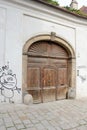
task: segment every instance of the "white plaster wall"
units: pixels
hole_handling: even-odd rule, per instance
[[[49,17],[43,20],[39,18],[35,18],[27,15],[26,13],[23,17],[23,29],[24,35],[23,33],[23,38],[25,42],[32,37],[39,34],[50,34],[51,32],[55,32],[57,36],[58,36],[64,39],[70,43],[74,49],[75,51],[75,45],[76,47],[75,42],[75,30],[72,26],[70,27],[71,26],[68,27],[64,25],[59,23],[60,22],[55,21],[58,23],[55,24],[54,22],[50,22],[49,19]]]
[[[5,8],[1,8],[0,6],[0,77],[2,74],[2,66],[4,65],[5,61],[5,40],[6,26],[6,9]],[[1,94],[1,90],[0,93],[0,102],[2,99]],[[1,85],[0,83],[0,87],[1,89]]]
[[[77,39],[77,53],[76,51],[77,55],[77,71],[79,71],[77,75],[78,75],[77,78],[77,98],[87,97],[87,57],[86,59],[87,55],[87,28],[83,28],[85,27],[81,28],[77,28],[76,34],[77,36],[76,41]]]
[[[21,99],[22,94],[21,96],[22,88],[22,34],[21,36],[22,32],[22,14],[21,14],[19,9],[14,8],[10,8],[10,6],[7,11],[7,24],[6,39],[6,60],[9,61],[9,64],[11,68],[12,69],[14,74],[16,74],[17,82],[17,87],[20,88],[21,88],[21,90],[19,94],[16,90],[15,92],[13,101],[14,100],[16,102],[21,102],[22,97]]]
[[[22,13],[21,15],[20,10],[13,7],[7,6],[5,4],[6,12],[6,19],[2,19],[2,16],[3,18],[5,17],[3,13],[1,11],[0,14],[2,13],[1,17],[0,15],[0,21],[1,19],[3,20],[2,23],[3,21],[2,25],[3,24],[6,22],[5,26],[4,24],[3,26],[3,30],[0,30],[1,34],[0,32],[1,37],[0,38],[0,43],[2,40],[2,42],[0,45],[1,46],[0,49],[0,60],[3,61],[4,61],[2,65],[0,61],[0,66],[7,65],[8,61],[9,63],[9,69],[13,70],[11,71],[13,72],[11,73],[16,75],[17,83],[17,88],[20,89],[21,89],[21,91],[19,90],[20,93],[18,93],[18,91],[14,89],[14,95],[11,100],[18,103],[22,102],[22,86],[21,88],[22,84],[22,34],[21,36],[22,32]],[[1,96],[1,102],[3,102],[5,98],[3,97],[5,96]],[[6,88],[5,91],[7,91],[8,95],[10,95],[10,90],[9,92]],[[9,98],[6,98],[6,102],[9,102]],[[5,32],[4,29],[4,28],[6,28]],[[2,6],[4,6],[3,4]],[[3,22],[4,20],[5,22]]]
[[[6,26],[6,9],[1,7],[0,8],[0,68],[3,64],[4,66],[5,56],[5,40]]]
[[[18,103],[22,101],[22,58],[22,51],[23,47],[27,40],[31,39],[30,38],[39,34],[49,34],[52,32],[56,32],[56,35],[64,39],[69,42],[74,49],[76,53],[77,59],[77,71],[79,68],[79,74],[80,74],[87,77],[87,61],[85,57],[86,57],[87,52],[86,50],[87,46],[86,42],[87,32],[86,26],[80,25],[73,22],[69,20],[69,21],[61,18],[55,17],[53,20],[52,17],[54,17],[49,14],[45,14],[37,11],[36,14],[39,14],[35,16],[34,9],[19,8],[17,4],[17,6],[6,4],[2,4],[2,7],[6,9],[4,9],[0,8],[0,43],[1,41],[0,46],[0,66],[4,65],[2,64],[7,64],[8,61],[10,69],[12,69],[13,74],[16,74],[17,82],[17,87],[21,89],[20,93],[18,93],[15,89],[15,93],[14,96],[12,100],[15,102],[19,102]],[[86,83],[87,85],[87,81],[86,79],[83,83],[80,78],[81,77],[77,76],[77,88],[76,86],[77,92],[77,98],[83,97],[87,97],[87,90]],[[86,66],[84,69],[79,67],[80,66]],[[3,27],[2,25],[3,23]],[[78,56],[79,54],[79,58]]]

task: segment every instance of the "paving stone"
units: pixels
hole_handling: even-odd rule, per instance
[[[6,130],[6,127],[4,126],[0,126],[0,130]]]
[[[11,117],[14,122],[16,122],[16,120],[21,120],[17,117]]]
[[[55,130],[57,129],[51,126],[50,126],[45,128],[48,130]]]
[[[31,121],[29,120],[25,120],[23,121],[24,125],[31,124]]]
[[[36,129],[39,130],[43,130],[47,127],[45,127],[40,123],[36,124],[35,125]]]
[[[40,121],[44,120],[44,117],[42,116],[38,116],[38,120]]]
[[[17,126],[16,124],[16,128],[19,129],[17,130],[22,129],[26,127],[22,124],[18,124]]]
[[[11,128],[7,128],[7,130],[18,130],[14,127],[9,127]]]
[[[45,127],[50,126],[50,124],[47,120],[44,120],[40,122],[44,125],[42,126],[47,126]]]
[[[78,130],[77,126],[76,128],[70,129],[73,130]]]
[[[81,125],[83,125],[87,124],[87,122],[85,120],[81,120],[77,122]]]
[[[34,127],[26,129],[27,130],[38,130]]]
[[[76,128],[75,127],[79,126],[79,123],[77,123],[73,121],[70,123],[70,127],[72,128]],[[81,124],[80,123],[80,125],[81,125]]]
[[[5,125],[6,127],[10,127],[14,126],[13,122],[6,122]]]
[[[76,129],[78,130],[87,130],[87,126],[83,125],[85,126],[81,126]]]
[[[63,130],[59,127],[55,127],[56,129],[57,130]]]
[[[62,124],[60,127],[64,130],[71,129],[71,128],[70,124],[64,123],[66,124]]]
[[[13,120],[14,124],[21,124],[23,122],[19,119],[17,120]]]
[[[7,114],[4,114],[2,115],[3,119],[8,118],[9,118],[11,117]]]
[[[2,118],[2,114],[0,112],[0,120]]]
[[[0,121],[0,126],[4,124],[3,120],[1,118]]]
[[[25,124],[25,127],[28,128],[34,127],[34,124],[30,123],[32,124]]]
[[[11,122],[12,120],[10,117],[6,118],[8,117],[4,118],[4,122],[6,123],[7,122]]]
[[[50,124],[55,127],[59,125],[57,124],[59,123],[55,122],[55,120],[52,120],[48,122],[50,123]],[[56,118],[56,120],[57,120],[57,119]]]
[[[30,116],[31,115],[28,116],[27,114],[28,119],[33,120],[37,119],[32,115]]]
[[[14,120],[18,120],[20,118],[16,115],[11,115],[11,118]]]
[[[40,120],[33,119],[35,120],[31,120],[31,122],[35,124],[40,122],[38,121]]]

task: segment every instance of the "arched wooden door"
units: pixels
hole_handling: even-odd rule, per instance
[[[61,46],[49,41],[39,41],[30,46],[30,47],[28,51],[28,64],[27,69],[28,67],[27,74],[27,82],[28,92],[33,96],[34,102],[35,103],[47,102],[61,99],[65,99],[68,89],[68,82],[67,78],[68,64],[67,66],[68,58],[68,54],[64,48],[62,47]]]

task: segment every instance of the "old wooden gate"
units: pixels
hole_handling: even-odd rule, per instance
[[[67,78],[68,64],[68,54],[64,48],[57,44],[49,41],[40,41],[33,44],[29,47],[28,54],[27,78],[28,92],[33,96],[34,102],[35,103],[47,102],[61,99],[65,99],[67,94],[68,88]]]

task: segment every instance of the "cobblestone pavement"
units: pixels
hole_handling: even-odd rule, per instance
[[[52,102],[41,104],[37,104],[29,106],[22,104],[6,104],[4,103],[0,104],[0,130],[87,130],[87,99],[83,99],[85,100],[64,100]]]

